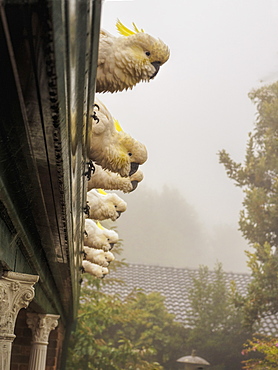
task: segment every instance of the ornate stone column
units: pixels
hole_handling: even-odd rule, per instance
[[[40,276],[24,274],[10,271],[5,271],[1,277],[0,275],[0,369],[6,370],[10,370],[10,364],[12,343],[15,337],[14,330],[15,323],[19,310],[27,307],[34,297],[35,292],[33,286],[38,280]]]
[[[27,313],[27,323],[28,327],[32,330],[33,337],[29,363],[29,370],[45,370],[47,349],[49,334],[51,330],[55,329],[58,324],[58,320],[60,317],[60,315],[44,314],[31,313]]]

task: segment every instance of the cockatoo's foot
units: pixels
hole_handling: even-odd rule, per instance
[[[83,255],[84,258],[86,258],[87,254],[83,249],[80,253],[82,255]]]
[[[94,113],[90,116],[94,119],[92,120],[94,120],[98,123],[99,122],[99,118],[97,117],[96,112],[92,112]]]
[[[96,122],[97,124],[99,122],[99,118],[98,118],[96,113],[94,110],[93,113],[91,116]],[[97,104],[94,104],[93,107],[95,108],[96,107],[99,112],[100,107],[99,109],[99,106]]]
[[[88,216],[90,216],[90,207],[88,203],[88,201],[86,205],[84,208],[84,213]]]
[[[90,161],[86,163],[88,165],[88,169],[84,174],[86,177],[87,175],[88,182],[91,178],[91,175],[94,174],[95,170],[95,167],[92,160],[88,160]]]

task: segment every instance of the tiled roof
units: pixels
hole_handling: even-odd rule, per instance
[[[176,316],[177,321],[185,324],[186,320],[186,312],[190,305],[188,297],[188,293],[192,285],[192,277],[198,277],[198,269],[177,268],[169,267],[147,265],[129,264],[126,266],[121,266],[115,271],[110,271],[109,277],[123,280],[124,284],[115,282],[104,285],[102,291],[106,293],[112,294],[116,293],[123,298],[135,288],[141,288],[145,293],[156,292],[160,292],[165,298],[165,305],[168,311]],[[234,280],[238,291],[243,295],[246,291],[246,287],[251,278],[250,275],[242,273],[225,273],[227,287]],[[267,335],[278,335],[278,315],[273,315],[262,320],[259,331],[260,332]],[[214,271],[209,271],[209,280],[213,281]]]

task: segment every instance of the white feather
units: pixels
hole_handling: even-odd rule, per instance
[[[103,249],[104,251],[108,251],[112,249],[114,245],[114,244],[118,242],[119,238],[118,234],[113,230],[110,230],[106,228],[102,227],[102,229],[100,229],[94,221],[90,219],[85,219],[85,230],[87,235],[85,235],[84,240],[84,245],[93,248],[99,249]]]
[[[86,260],[83,260],[82,262],[82,266],[85,272],[97,277],[101,278],[109,272],[107,268],[105,267],[100,266],[94,263],[92,263]]]
[[[91,189],[87,194],[87,201],[90,208],[90,213],[89,218],[97,220],[103,220],[110,219],[114,222],[120,216],[122,212],[126,211],[127,205],[125,201],[120,198],[117,194],[113,193],[108,193],[105,195],[100,193],[95,189]]]

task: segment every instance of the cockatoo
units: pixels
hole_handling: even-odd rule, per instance
[[[108,251],[106,252],[104,252],[105,257],[107,262],[109,263],[115,260],[115,258],[112,252]]]
[[[123,200],[115,193],[107,193],[100,189],[91,189],[87,194],[87,203],[89,207],[89,218],[100,221],[103,220],[110,219],[115,222],[117,218],[119,218],[122,212],[126,211],[127,207],[127,203]]]
[[[126,177],[130,176],[137,171],[138,167],[147,161],[147,151],[145,146],[133,138],[128,134],[124,132],[117,121],[113,119],[110,113],[104,104],[97,100],[96,105],[98,109],[96,117],[95,113],[91,115],[92,119],[92,133],[90,136],[90,145],[88,155],[89,159],[93,161],[104,169],[107,169],[113,172],[119,173],[121,176]]]
[[[117,242],[118,242],[119,238],[118,234],[113,230],[108,230],[110,229],[104,228],[98,221],[97,223],[94,221],[90,219],[85,219],[85,230],[84,245],[93,248],[99,249],[103,249],[104,251],[108,251],[112,249]]]
[[[93,263],[95,263],[101,266],[107,267],[115,258],[113,254],[109,251],[105,252],[105,251],[101,249],[97,249],[85,246],[83,248],[85,259]]]
[[[143,31],[138,29],[133,22],[134,31],[127,28],[118,20],[116,26],[121,36],[116,37],[103,30],[101,31],[99,45],[97,75],[96,88],[96,92],[112,92],[121,91],[125,89],[132,89],[139,81],[149,81],[155,77],[159,70],[160,66],[164,64],[168,59],[170,54],[169,49],[162,41],[151,36]]]
[[[82,263],[82,267],[85,273],[88,273],[99,278],[103,278],[105,275],[109,273],[109,270],[105,267],[97,265],[99,264],[92,263],[86,260],[83,260]]]
[[[143,174],[141,170],[137,170],[134,174],[128,177],[123,177],[116,173],[114,173],[108,170],[103,170],[101,166],[94,165],[95,169],[93,174],[87,184],[87,190],[89,191],[94,188],[101,188],[105,190],[120,190],[125,193],[129,193],[136,189],[138,185],[143,179]]]
[[[85,246],[83,248],[85,259],[86,260],[99,265],[102,266],[106,267],[109,265],[109,261],[106,258],[104,250],[92,248]]]

